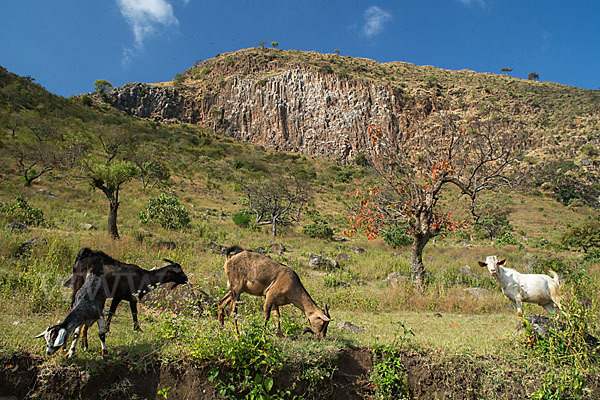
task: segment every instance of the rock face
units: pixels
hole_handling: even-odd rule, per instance
[[[342,163],[352,162],[359,152],[366,148],[368,139],[365,133],[369,123],[384,127],[387,134],[397,135],[403,122],[401,115],[404,108],[408,106],[407,101],[397,89],[344,79],[332,74],[325,74],[298,67],[272,77],[265,82],[257,82],[241,77],[234,77],[226,88],[211,96],[186,88],[181,90],[171,87],[153,86],[137,83],[114,89],[107,93],[104,100],[116,108],[138,117],[161,121],[172,120],[207,126],[228,136],[277,150],[294,151],[312,155],[332,157]]]
[[[182,122],[199,125],[226,135],[276,150],[294,151],[333,158],[342,163],[352,163],[359,152],[366,152],[370,139],[365,130],[372,124],[382,129],[384,135],[394,140],[402,133],[411,134],[414,121],[418,124],[438,112],[435,104],[447,103],[452,112],[466,118],[477,115],[484,104],[493,104],[499,113],[523,122],[530,131],[529,140],[545,149],[562,149],[567,143],[578,148],[592,140],[587,132],[600,121],[600,97],[597,93],[550,83],[539,83],[493,74],[479,74],[472,71],[452,71],[398,62],[381,64],[371,60],[297,51],[247,49],[215,57],[185,71],[177,81],[154,84],[133,83],[113,89],[98,99],[134,116],[160,121]],[[557,142],[555,135],[546,134],[541,122],[566,132],[560,137],[565,143]],[[562,99],[573,97],[581,110],[574,112]],[[597,169],[587,163],[585,169]]]
[[[129,114],[142,118],[146,118],[156,120],[179,120],[185,122],[191,122],[185,118],[187,104],[186,100],[175,87],[161,87],[148,85],[140,83],[129,83],[121,88],[117,88],[110,91],[105,95],[104,100],[116,108]]]

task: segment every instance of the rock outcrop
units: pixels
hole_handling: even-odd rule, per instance
[[[416,115],[422,118],[436,111],[434,105],[440,100],[450,103],[452,111],[464,117],[477,114],[483,105],[492,107],[504,116],[524,122],[537,147],[564,149],[567,142],[575,148],[599,140],[595,135],[591,140],[584,127],[596,125],[600,119],[600,93],[549,83],[530,82],[501,75],[479,74],[472,71],[451,71],[402,63],[381,64],[370,60],[307,52],[248,49],[216,57],[186,71],[177,82],[154,84],[128,84],[110,91],[101,99],[116,108],[138,117],[161,121],[183,122],[200,125],[232,137],[277,150],[294,151],[333,158],[342,163],[349,163],[368,148],[367,126],[373,124],[381,128],[387,137],[395,137],[406,128]],[[577,119],[564,103],[564,98],[574,99],[579,105]],[[548,130],[549,125],[559,127],[566,133],[558,138]]]

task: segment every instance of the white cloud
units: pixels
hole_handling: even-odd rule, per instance
[[[165,0],[116,0],[122,14],[133,30],[135,41],[135,46],[139,49],[143,48],[143,43],[146,38],[156,32],[157,28],[161,25],[165,26],[178,25],[178,21],[173,12],[171,4]],[[127,50],[123,53],[129,53],[126,58],[131,55],[131,51]]]
[[[372,37],[382,32],[384,28],[384,24],[392,19],[392,15],[388,12],[384,10],[377,6],[371,6],[365,10],[364,15],[365,19],[365,23],[362,29],[363,33],[368,37]]]

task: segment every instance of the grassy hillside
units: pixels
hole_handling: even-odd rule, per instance
[[[515,328],[521,322],[495,282],[476,262],[493,253],[507,259],[508,266],[523,272],[543,272],[550,267],[561,273],[563,304],[577,316],[574,324],[600,336],[600,266],[597,253],[585,254],[563,247],[561,237],[566,228],[599,218],[596,210],[573,202],[569,207],[529,187],[504,194],[512,228],[510,242],[472,237],[472,232],[458,231],[424,249],[429,282],[424,293],[415,292],[409,282],[408,247],[391,248],[382,241],[343,237],[351,202],[348,192],[373,183],[378,177],[367,167],[340,167],[328,161],[295,154],[277,153],[233,141],[197,127],[183,124],[167,125],[134,119],[107,108],[92,106],[84,98],[76,100],[52,96],[30,80],[1,71],[0,79],[0,289],[0,354],[6,375],[16,365],[36,365],[37,395],[60,392],[47,376],[62,376],[66,387],[96,384],[96,398],[116,398],[139,384],[136,374],[151,373],[157,368],[203,368],[198,375],[214,395],[231,396],[266,394],[286,396],[286,389],[301,398],[329,398],[337,382],[334,370],[342,368],[345,355],[357,357],[356,346],[374,355],[363,382],[364,395],[385,398],[387,388],[399,397],[407,391],[414,398],[523,398],[556,390],[573,398],[595,398],[598,394],[597,363],[562,348],[559,340],[544,347],[525,347]],[[180,262],[193,285],[173,296],[181,298],[202,292],[219,299],[227,290],[220,247],[236,244],[251,249],[264,248],[270,256],[294,268],[318,305],[329,304],[333,318],[326,341],[315,341],[303,335],[304,317],[292,306],[283,307],[284,340],[273,337],[274,326],[269,326],[266,335],[261,327],[262,300],[243,294],[239,312],[243,336],[236,340],[229,320],[223,329],[217,325],[210,300],[202,313],[193,305],[174,310],[169,299],[140,305],[143,334],[132,332],[128,305],[121,305],[107,340],[111,356],[102,361],[93,328],[90,339],[91,353],[78,352],[74,361],[65,360],[63,355],[45,357],[43,342],[32,337],[67,314],[70,294],[61,284],[81,246],[100,249],[120,260],[149,268],[162,265],[162,257]],[[308,237],[301,228],[313,222],[307,215],[273,239],[268,228],[242,228],[231,217],[245,208],[242,184],[283,174],[303,176],[315,192],[310,205],[334,230],[334,241]],[[103,144],[121,143],[130,150],[118,155],[124,161],[146,151],[167,165],[171,176],[166,187],[142,187],[137,177],[122,186],[118,218],[121,240],[112,240],[105,231],[109,203],[101,191],[93,189],[80,161],[99,162],[105,155]],[[52,164],[52,169],[25,187],[13,152],[36,142],[41,131],[44,148],[53,148],[58,155],[83,143],[77,162]],[[180,230],[168,230],[156,224],[142,225],[137,214],[162,192],[176,195],[191,216],[191,226]],[[307,264],[311,252],[338,260],[339,268],[314,270]],[[187,381],[161,377],[151,388],[181,393]],[[27,255],[20,255],[20,246],[30,238],[42,237]],[[498,91],[502,84],[539,85],[497,75]],[[336,326],[345,320],[365,329],[353,334]],[[17,195],[44,214],[15,207]],[[349,62],[345,57],[315,55],[319,60]],[[460,208],[462,200],[448,194],[449,207]],[[7,228],[14,222],[27,222],[24,232]],[[413,70],[414,66],[395,63],[381,67]],[[526,305],[526,313],[544,313],[537,305]],[[258,376],[276,377],[274,389]],[[271,250],[271,243],[284,243],[285,252]],[[127,375],[128,382],[109,374],[115,373]],[[395,281],[385,279],[393,272],[400,274]],[[385,70],[372,78],[386,79]],[[290,57],[314,56],[287,52]],[[369,60],[352,60],[361,65]],[[26,361],[14,361],[26,354]]]

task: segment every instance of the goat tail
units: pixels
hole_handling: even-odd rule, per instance
[[[235,245],[226,249],[225,253],[226,255],[227,260],[228,259],[237,254],[245,250],[239,246]]]
[[[551,274],[553,278],[552,278],[555,283],[560,286],[559,278],[558,274],[554,271],[550,269],[549,268],[549,273]]]

